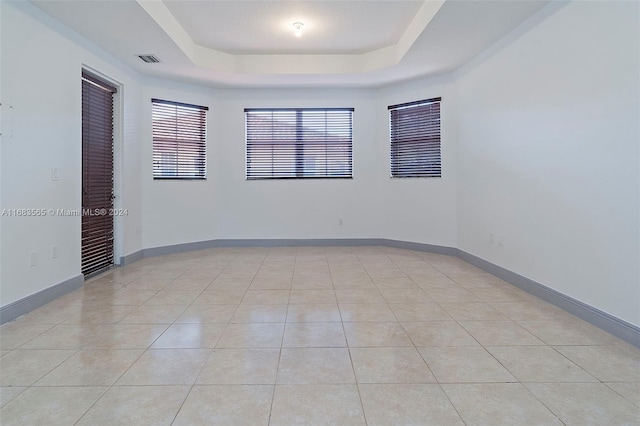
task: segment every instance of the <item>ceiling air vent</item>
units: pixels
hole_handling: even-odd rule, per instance
[[[155,55],[149,54],[140,54],[142,55],[137,55],[140,59],[146,63],[157,63],[161,62]]]

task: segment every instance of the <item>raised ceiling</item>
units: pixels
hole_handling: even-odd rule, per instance
[[[126,64],[143,74],[218,87],[379,87],[414,78],[437,75],[457,69],[513,29],[546,4],[547,0],[522,0],[500,1],[471,0],[383,1],[298,0],[290,1],[171,1],[167,0],[75,1],[40,0],[32,2],[53,17],[104,49]],[[156,64],[147,64],[138,59],[137,54],[154,54],[163,62]],[[292,24],[297,21],[304,22],[303,37],[294,37]]]

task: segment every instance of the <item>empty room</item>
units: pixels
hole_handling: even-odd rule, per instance
[[[239,1],[121,0],[1,0],[0,9],[0,425],[640,425],[640,3],[636,1],[339,0]]]

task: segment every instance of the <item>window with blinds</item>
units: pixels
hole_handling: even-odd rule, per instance
[[[152,99],[153,143],[153,179],[206,179],[206,115],[208,107],[193,105],[158,99]]]
[[[425,100],[389,106],[390,122],[391,166],[391,177],[396,178],[429,177],[441,177],[441,154],[440,111],[441,98],[433,98]]]
[[[326,178],[352,178],[352,130],[353,108],[332,108],[330,109],[245,109],[246,129],[246,179]]]
[[[82,202],[83,214],[81,220],[81,270],[86,277],[113,265],[114,249],[113,216],[109,214],[99,214],[100,211],[109,212],[114,206],[113,177],[114,151],[113,147],[114,119],[114,94],[118,91],[115,87],[98,77],[83,70],[82,75]],[[98,212],[98,214],[91,214],[86,212]]]

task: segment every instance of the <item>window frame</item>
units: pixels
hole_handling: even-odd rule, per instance
[[[157,98],[152,98],[152,144],[153,148],[152,157],[152,174],[153,180],[207,180],[207,124],[209,107]],[[168,123],[160,131],[157,122],[156,114],[164,114]],[[176,134],[173,138],[169,137],[167,130],[174,125]],[[182,152],[182,161],[193,161],[194,165],[180,165],[181,154]],[[176,169],[173,173],[162,170],[163,166]],[[175,107],[175,115],[169,110]],[[173,157],[171,161],[164,160]],[[189,118],[189,113],[194,115]]]
[[[442,178],[442,136],[441,127],[442,115],[441,111],[442,97],[437,97],[388,106],[389,113],[390,169],[390,179],[419,178]],[[427,120],[426,122],[414,123],[408,126],[401,126],[402,118],[416,120]],[[429,106],[437,103],[437,112],[433,112]],[[416,150],[407,151],[412,148],[418,148]],[[410,111],[404,114],[399,111]],[[399,115],[394,118],[394,112]],[[423,111],[416,109],[423,107]],[[414,138],[411,142],[408,138]]]
[[[354,108],[302,108],[296,107],[294,108],[245,108],[245,180],[311,179],[353,179],[353,118]],[[295,113],[295,126],[288,131],[295,131],[295,138],[291,138],[278,140],[272,137],[261,142],[250,138],[251,128],[256,131],[270,128],[274,131],[276,120],[273,114]],[[321,131],[325,132],[324,143],[321,138],[305,138],[305,128],[308,133],[310,128],[304,126],[304,112],[311,113],[325,112],[325,127]],[[272,151],[270,164],[271,170],[270,176],[265,170],[256,169],[252,174],[251,164],[254,161],[265,160],[265,154],[259,152],[252,157],[251,148],[259,149],[260,145],[264,147],[271,146]],[[332,142],[338,154],[329,154],[328,150],[332,145],[326,134],[328,125],[334,126],[344,119],[348,119],[348,125],[334,127],[339,133],[346,132],[348,136],[345,142]],[[311,149],[325,146],[324,160],[319,167],[307,165],[312,154],[305,154],[305,145]],[[270,124],[263,127],[259,125],[250,126],[250,113],[271,113]],[[274,157],[273,149],[278,146],[285,148],[295,148],[295,159],[287,161],[283,154],[279,157]],[[328,122],[326,116],[328,112],[348,113],[348,117],[337,117],[335,122]],[[295,165],[295,176],[292,169],[276,171],[278,167],[288,162]],[[343,161],[347,163],[343,172],[336,169]],[[324,174],[317,175],[313,173],[322,171],[322,164],[324,164]],[[343,149],[345,153],[338,153]]]

